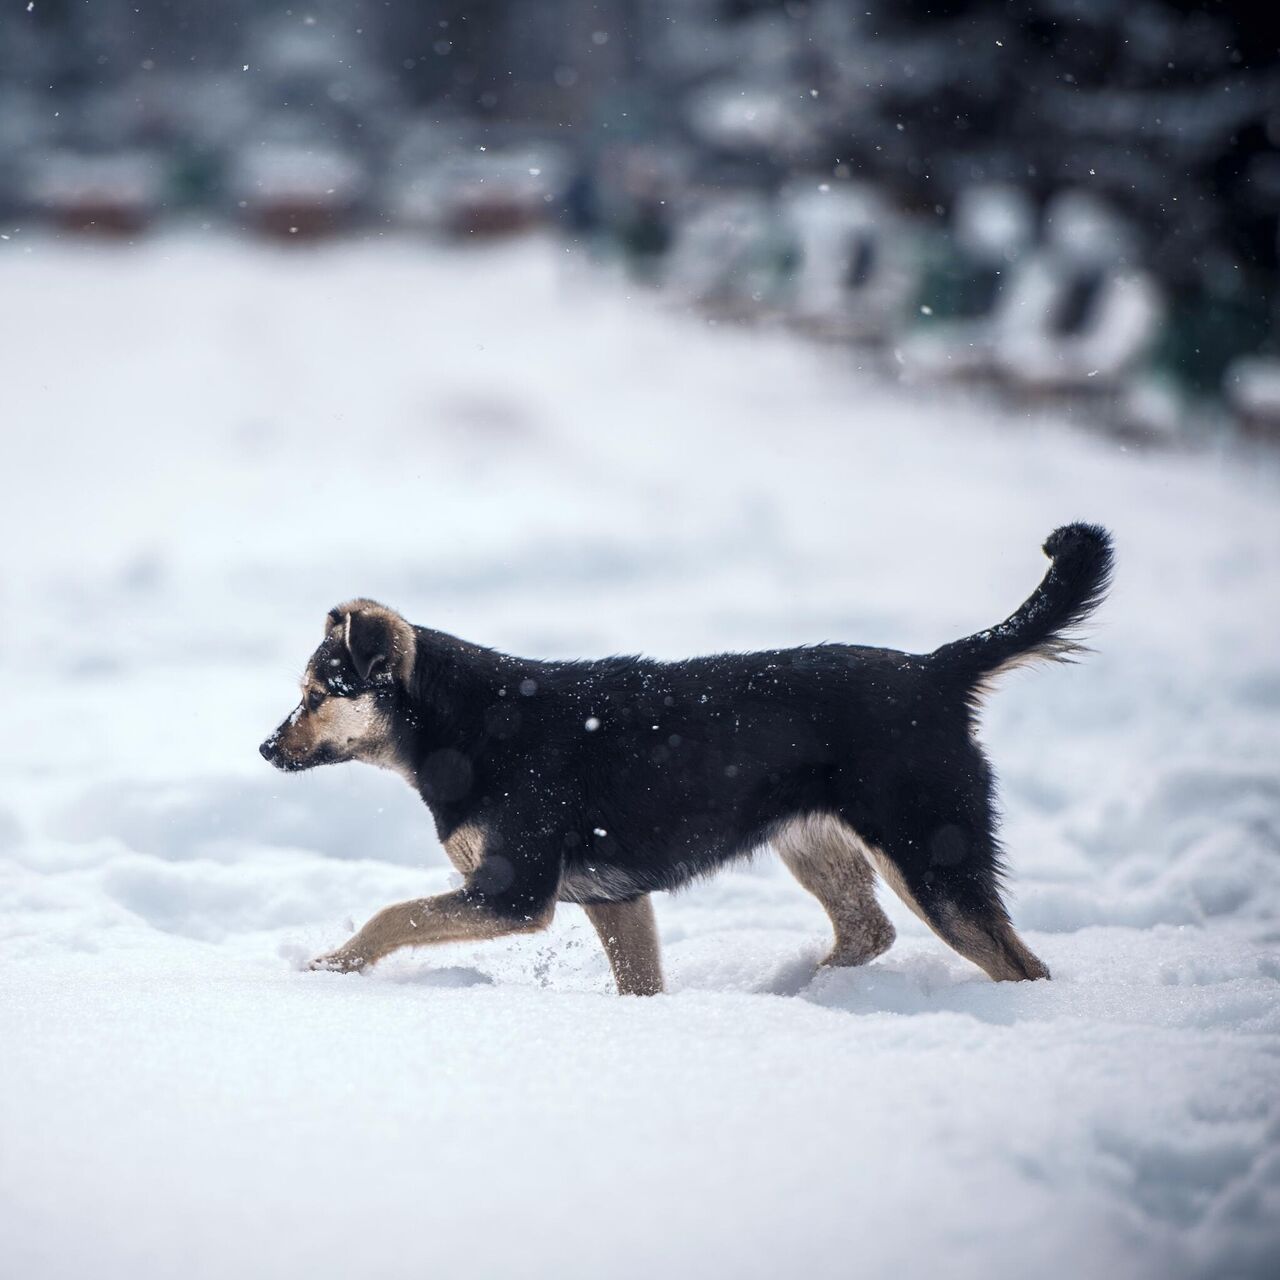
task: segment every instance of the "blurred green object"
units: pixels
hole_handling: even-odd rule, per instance
[[[208,147],[177,145],[172,153],[169,184],[176,206],[182,208],[205,208],[216,206],[221,196],[225,167],[218,152]]]
[[[649,280],[656,278],[661,260],[671,246],[674,235],[662,202],[655,200],[637,200],[619,224],[617,233],[631,271],[637,278]]]
[[[1234,357],[1274,347],[1277,338],[1274,320],[1275,301],[1262,289],[1241,289],[1232,293],[1211,290],[1175,297],[1152,358],[1155,368],[1167,374],[1192,396],[1215,397],[1221,394],[1223,375]]]
[[[923,269],[915,316],[922,323],[950,320],[977,319],[992,313],[1003,280],[1003,270],[991,261],[963,251],[950,236],[937,236],[927,239],[923,257]]]

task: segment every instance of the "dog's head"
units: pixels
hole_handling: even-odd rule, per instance
[[[397,766],[392,714],[413,670],[417,651],[413,627],[397,613],[373,601],[360,599],[335,607],[326,617],[324,638],[308,662],[303,678],[301,702],[261,745],[260,754],[279,769],[293,771],[349,760],[362,760],[389,767]]]

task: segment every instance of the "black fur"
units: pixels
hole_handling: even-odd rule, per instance
[[[940,647],[932,656],[939,676],[968,687],[1024,655],[1050,660],[1070,661],[1083,650],[1072,634],[1100,604],[1110,585],[1115,564],[1111,539],[1106,530],[1096,525],[1077,523],[1055,529],[1042,548],[1053,563],[1039,587],[1015,613],[994,628]]]
[[[414,628],[417,655],[407,680],[396,679],[379,658],[391,651],[382,636],[360,633],[360,663],[374,659],[363,678],[335,631],[319,653],[333,693],[374,692],[392,727],[395,752],[430,808],[443,841],[464,824],[483,832],[485,853],[466,890],[494,911],[513,917],[533,916],[555,899],[585,903],[628,900],[649,891],[675,888],[763,845],[781,822],[805,815],[835,814],[892,862],[921,910],[944,936],[956,920],[1008,922],[998,893],[1000,872],[991,769],[972,732],[975,691],[986,677],[1022,655],[1058,659],[1072,652],[1071,630],[1083,622],[1104,595],[1113,563],[1110,539],[1099,527],[1077,524],[1058,529],[1044,545],[1054,562],[1036,592],[1005,623],[925,655],[836,643],[665,663],[634,657],[552,663],[513,657],[425,628]]]

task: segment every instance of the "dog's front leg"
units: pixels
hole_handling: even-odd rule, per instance
[[[358,972],[402,947],[489,939],[505,935],[537,931],[549,925],[554,909],[553,897],[544,902],[504,894],[497,898],[470,887],[442,895],[396,904],[380,911],[342,947],[313,961],[310,969],[343,972]]]
[[[611,966],[619,995],[654,995],[662,992],[663,986],[660,947],[651,898],[646,894],[627,902],[591,904],[583,908],[598,934]]]

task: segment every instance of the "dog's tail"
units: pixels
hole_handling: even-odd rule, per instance
[[[931,664],[942,679],[966,691],[971,698],[980,693],[1000,674],[1024,663],[1034,661],[1072,661],[1085,650],[1075,633],[1103,600],[1112,579],[1114,556],[1111,535],[1100,526],[1076,522],[1054,530],[1042,547],[1052,563],[1043,580],[1026,602],[1005,621],[990,629],[943,646],[930,655]]]

